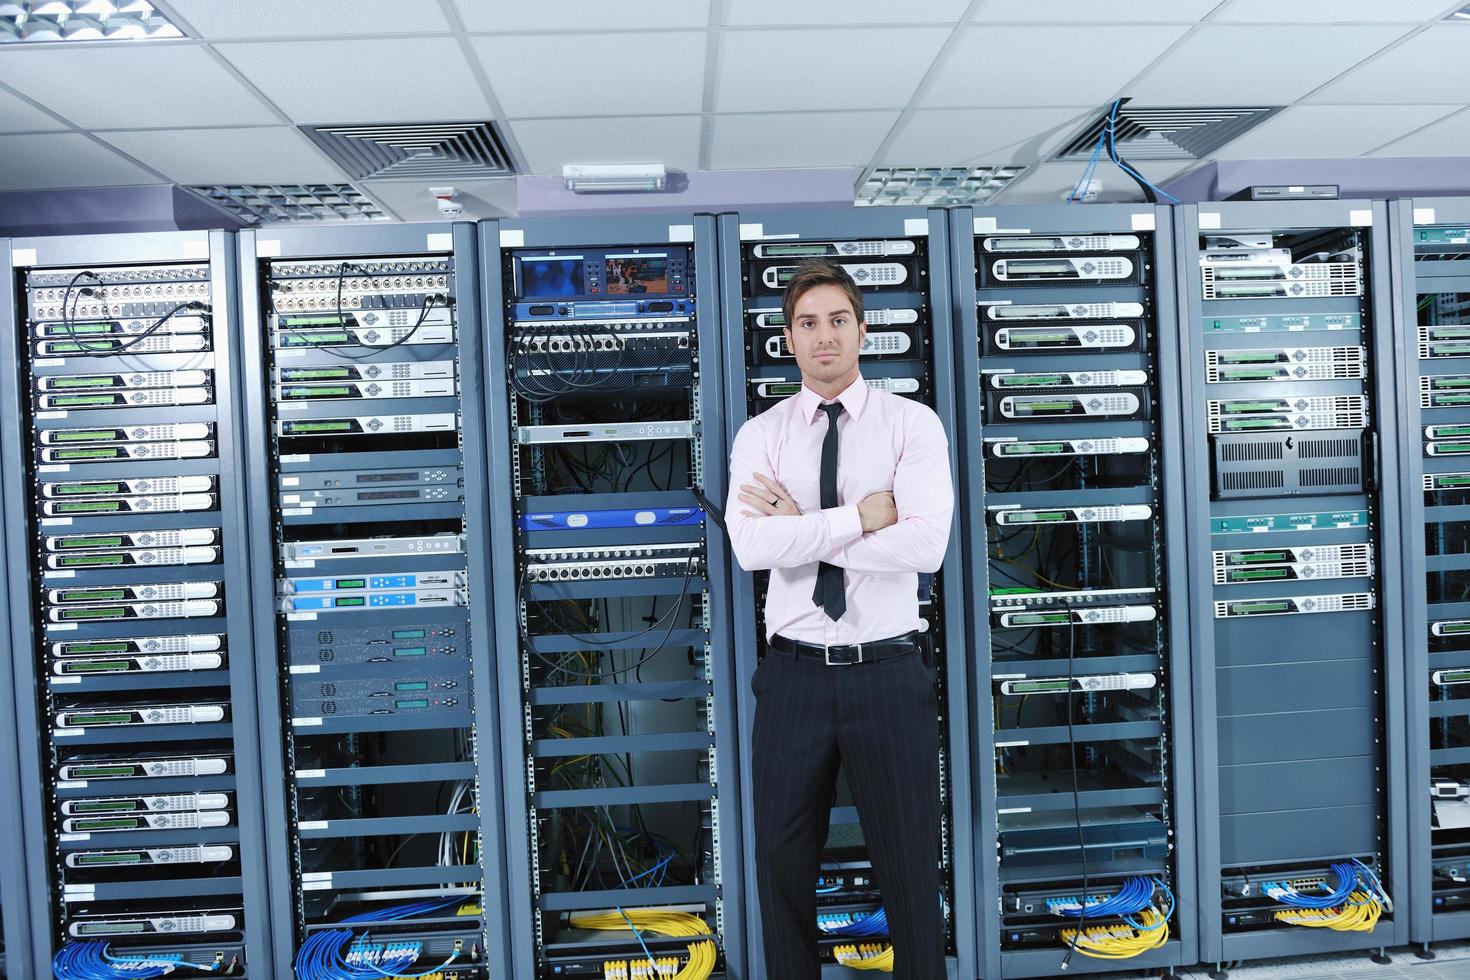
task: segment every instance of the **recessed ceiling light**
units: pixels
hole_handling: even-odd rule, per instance
[[[351,184],[306,184],[302,185],[216,185],[192,186],[191,190],[248,224],[273,224],[291,222],[383,221],[394,220],[382,208]]]
[[[1017,166],[983,166],[979,167],[920,167],[875,169],[855,194],[855,206],[899,205],[904,206],[954,206],[981,203],[990,199],[1024,172],[1025,168]]]
[[[0,43],[180,38],[186,35],[151,4],[142,0],[6,0],[0,3]]]

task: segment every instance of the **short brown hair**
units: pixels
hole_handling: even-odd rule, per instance
[[[782,301],[782,307],[786,325],[794,328],[794,309],[801,296],[811,289],[819,286],[834,285],[843,290],[849,299],[859,323],[863,322],[864,310],[863,298],[854,280],[838,264],[823,258],[809,258],[800,263],[795,274],[785,288]]]

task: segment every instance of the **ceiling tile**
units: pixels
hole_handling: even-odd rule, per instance
[[[697,115],[680,116],[537,120],[520,120],[511,124],[510,129],[526,160],[529,173],[559,175],[564,164],[662,163],[670,169],[692,170],[698,168],[701,125],[701,117]]]
[[[4,90],[0,90],[0,132],[24,132],[68,130],[68,126],[42,111],[23,99]]]
[[[657,28],[704,27],[709,21],[709,0],[640,0],[636,3],[613,3],[606,0],[476,0],[454,0],[467,31],[478,32],[525,30],[579,30],[592,31],[605,30],[628,31]]]
[[[652,34],[526,35],[474,38],[473,45],[484,66],[496,96],[508,118],[688,113],[701,111],[706,36],[702,31]]]
[[[362,181],[362,185],[369,195],[404,221],[425,221],[440,222],[445,221],[430,190],[431,182],[418,183],[405,181]],[[512,177],[454,182],[457,199],[464,209],[463,215],[455,220],[471,220],[509,216],[516,214],[517,200],[516,179]]]
[[[1425,30],[1348,73],[1312,96],[1310,102],[1361,103],[1430,103],[1459,104],[1467,101],[1466,93],[1470,88],[1470,59],[1464,55],[1470,44],[1470,25],[1448,23]]]
[[[171,0],[169,5],[190,28],[200,36],[210,39],[262,37],[324,37],[373,34],[447,33],[452,28],[437,2],[404,3],[400,0],[251,0]]]
[[[236,124],[273,123],[280,120],[245,86],[198,45],[186,42],[110,45],[40,45],[27,51],[25,45],[8,45],[0,60],[0,80],[84,128],[211,125],[225,118]]]
[[[1212,23],[1230,22],[1363,23],[1421,23],[1444,14],[1448,5],[1444,0],[1331,0],[1327,2],[1283,2],[1279,0],[1229,0],[1212,19]]]
[[[984,0],[974,18],[975,22],[1046,22],[1052,24],[1098,22],[1159,23],[1194,23],[1220,5],[1220,0],[1093,0]]]
[[[1470,113],[1461,112],[1387,145],[1368,155],[1375,157],[1441,156],[1470,156]]]
[[[297,123],[322,124],[422,121],[469,121],[488,117],[490,108],[458,43],[452,38],[406,38],[278,42],[226,42],[215,47],[287,115]]]
[[[1403,35],[1405,26],[1255,26],[1206,24],[1200,27],[1129,88],[1127,94],[1140,104],[1167,106],[1198,105],[1288,105]]]
[[[978,102],[1012,106],[1064,106],[1102,103],[1188,31],[1189,27],[1178,25],[1130,27],[1092,26],[968,27],[943,59],[920,105],[925,108],[975,107]],[[1068,66],[1058,58],[1061,52],[1107,51],[1107,57],[1080,58]]]
[[[951,31],[945,27],[913,28],[835,28],[827,30],[737,31],[723,34],[714,107],[719,112],[780,110],[900,108],[907,104]],[[840,53],[841,65],[832,62],[833,53]]]
[[[753,114],[715,116],[712,122],[713,135],[710,169],[744,169],[778,167],[866,166],[881,141],[898,117],[899,110],[881,111]]]
[[[1454,111],[1451,107],[1439,105],[1352,106],[1300,104],[1286,109],[1212,153],[1212,158],[1224,160],[1355,157]]]
[[[1073,190],[1081,176],[1086,162],[1045,162],[1026,174],[1012,188],[1007,190],[999,203],[1063,203],[1063,195]],[[1119,169],[1105,161],[1098,166],[1093,179],[1102,183],[1097,202],[1143,202],[1142,194],[1137,183]],[[1145,178],[1157,185],[1200,164],[1194,161],[1145,161],[1136,167]]]
[[[1096,111],[1091,106],[1053,109],[961,109],[917,110],[906,120],[893,143],[878,162],[882,166],[955,166],[972,163],[985,164],[1032,163]]]
[[[969,0],[926,0],[921,4],[897,5],[890,0],[806,0],[797,4],[786,0],[735,0],[728,4],[724,16],[724,24],[747,26],[807,25],[818,26],[854,25],[880,23],[952,23],[959,19],[968,7]]]
[[[190,184],[227,183],[282,184],[344,181],[347,175],[323,155],[308,138],[292,127],[239,129],[207,129],[163,131],[101,132],[97,135],[141,162],[167,175],[176,182]]]
[[[0,135],[0,159],[5,162],[0,168],[0,190],[23,190],[161,183],[156,176],[79,133],[52,133],[31,135]]]

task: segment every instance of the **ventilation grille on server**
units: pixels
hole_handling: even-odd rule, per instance
[[[409,179],[420,180],[493,178],[514,175],[516,171],[507,148],[492,123],[486,122],[462,123],[419,123],[380,125],[300,127],[316,143],[354,179]]]
[[[1279,111],[1283,107],[1134,107],[1125,99],[1118,109],[1113,124],[1115,145],[1120,156],[1132,162],[1148,160],[1201,160]],[[1100,135],[1109,124],[1110,113],[1105,109],[1052,157],[1059,161],[1089,159]]]
[[[1224,434],[1212,437],[1214,453],[1214,492],[1216,499],[1246,498],[1297,493],[1356,493],[1363,492],[1366,472],[1365,444],[1362,432],[1327,436],[1305,436],[1289,433]]]

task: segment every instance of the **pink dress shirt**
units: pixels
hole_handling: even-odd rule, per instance
[[[829,422],[819,408],[824,399],[807,387],[742,425],[733,445],[729,472],[730,488],[725,515],[732,549],[745,570],[771,569],[765,612],[768,638],[778,633],[793,640],[832,645],[874,641],[921,628],[917,598],[918,574],[940,568],[948,541],[954,503],[947,438],[936,413],[919,402],[869,388],[861,376],[838,396],[845,409],[839,417],[838,506],[821,510],[819,482],[822,444]],[[749,507],[738,499],[742,483],[759,486],[753,475],[758,472],[773,478],[794,498],[802,514],[744,517]],[[843,567],[847,602],[846,613],[835,623],[812,601],[819,560]],[[899,515],[895,525],[864,535],[857,505],[868,493],[892,490]]]

